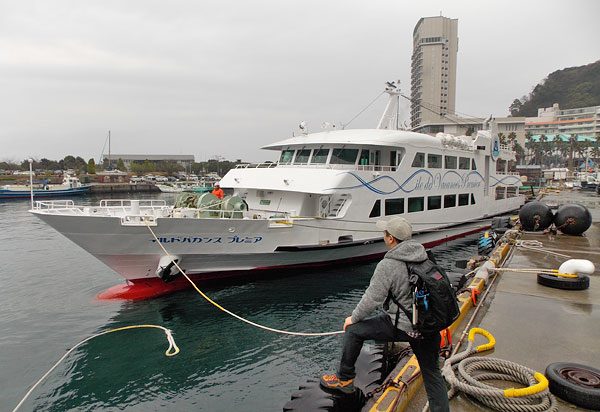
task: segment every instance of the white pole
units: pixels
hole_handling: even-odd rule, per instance
[[[31,208],[32,210],[34,206],[33,193],[33,180],[32,163],[33,161],[30,157],[28,160],[29,164],[29,168],[30,186],[31,206]]]

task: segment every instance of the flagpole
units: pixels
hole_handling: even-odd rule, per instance
[[[33,197],[34,199],[33,192],[33,180],[32,163],[33,161],[30,157],[28,160],[29,164],[29,168],[30,186],[31,206],[31,209],[33,209],[34,203]]]

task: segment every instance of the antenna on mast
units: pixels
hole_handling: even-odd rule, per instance
[[[378,124],[377,129],[385,129],[396,130],[398,129],[399,107],[399,97],[401,93],[399,88],[396,83],[399,85],[400,79],[395,82],[386,82],[386,87],[384,91],[386,93],[388,93],[389,97],[388,103],[384,112]]]

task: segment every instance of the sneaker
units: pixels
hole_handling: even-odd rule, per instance
[[[320,378],[320,384],[323,388],[327,389],[336,390],[349,394],[355,391],[354,383],[354,379],[344,380],[339,379],[335,373],[331,375],[325,375]]]

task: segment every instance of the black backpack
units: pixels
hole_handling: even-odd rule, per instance
[[[419,332],[423,335],[435,334],[448,327],[459,317],[460,311],[456,295],[445,271],[430,259],[420,262],[405,262],[408,270],[408,277],[412,293],[412,308],[408,309],[400,304],[390,291],[388,296],[399,308],[396,316],[395,325],[397,325],[400,309],[404,312],[412,324],[414,330]]]

